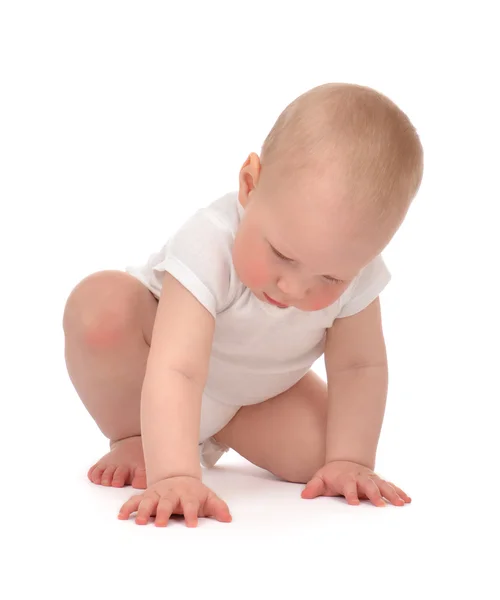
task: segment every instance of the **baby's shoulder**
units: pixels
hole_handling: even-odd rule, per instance
[[[209,220],[215,225],[221,229],[232,234],[234,238],[239,225],[241,214],[237,196],[237,192],[230,192],[212,202],[203,208],[200,213],[205,218]]]
[[[238,212],[235,206],[233,193],[222,197],[199,209],[188,217],[176,230],[170,237],[167,245],[170,247],[183,246],[187,245],[198,250],[202,249],[206,253],[218,252],[224,247],[231,247],[238,228]]]

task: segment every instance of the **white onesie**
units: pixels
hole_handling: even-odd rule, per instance
[[[225,450],[209,439],[229,422],[241,406],[260,403],[290,388],[306,374],[317,359],[323,354],[326,332],[335,319],[352,315],[364,309],[378,296],[392,278],[380,254],[363,269],[334,304],[319,311],[305,312],[292,307],[282,309],[259,300],[238,278],[232,262],[232,248],[239,223],[244,217],[244,209],[239,203],[236,192],[231,192],[199,210],[180,227],[159,252],[152,254],[145,265],[137,267],[127,267],[126,271],[140,280],[158,298],[161,293],[160,272],[167,271],[184,285],[215,318],[215,329],[208,376],[202,400],[200,429],[201,459],[204,466],[212,466]]]

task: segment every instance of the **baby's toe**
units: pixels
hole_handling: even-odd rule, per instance
[[[92,483],[96,484],[100,484],[101,478],[103,473],[105,469],[105,466],[101,466],[97,465],[92,466],[88,473],[88,477]]]
[[[137,467],[134,472],[132,483],[132,488],[142,489],[146,489],[147,487],[146,475],[146,471],[144,467]]]
[[[96,468],[97,467],[97,463],[93,465],[92,465],[88,471],[87,476],[90,481],[92,481],[92,478],[93,472]]]
[[[112,479],[111,484],[114,487],[122,487],[125,485],[129,475],[130,469],[124,466],[118,466],[115,471]]]
[[[114,473],[116,469],[116,465],[108,465],[102,474],[101,481],[101,485],[108,486],[110,485],[113,478]]]

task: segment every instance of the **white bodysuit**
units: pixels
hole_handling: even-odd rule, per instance
[[[202,400],[199,442],[201,461],[204,466],[212,466],[226,449],[219,446],[211,437],[229,422],[241,406],[260,403],[290,388],[308,372],[314,362],[323,354],[326,332],[335,319],[352,315],[364,309],[378,296],[392,278],[380,254],[363,269],[334,304],[318,311],[307,312],[291,307],[283,309],[261,301],[239,280],[232,262],[232,247],[240,221],[244,216],[244,209],[239,202],[235,191],[218,199],[194,213],[167,242],[159,252],[152,254],[143,266],[126,268],[127,272],[136,277],[158,298],[161,293],[160,273],[165,270],[182,283],[215,318],[215,329],[207,380]]]

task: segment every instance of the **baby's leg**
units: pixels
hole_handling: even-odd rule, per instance
[[[65,337],[65,359],[70,378],[80,398],[102,432],[110,441],[111,451],[90,469],[89,477],[93,482],[120,487],[128,483],[141,488],[146,487],[144,460],[140,435],[140,398],[157,305],[157,300],[143,284],[129,274],[119,271],[103,271],[89,276],[79,283],[71,293],[66,304],[63,321]]]

